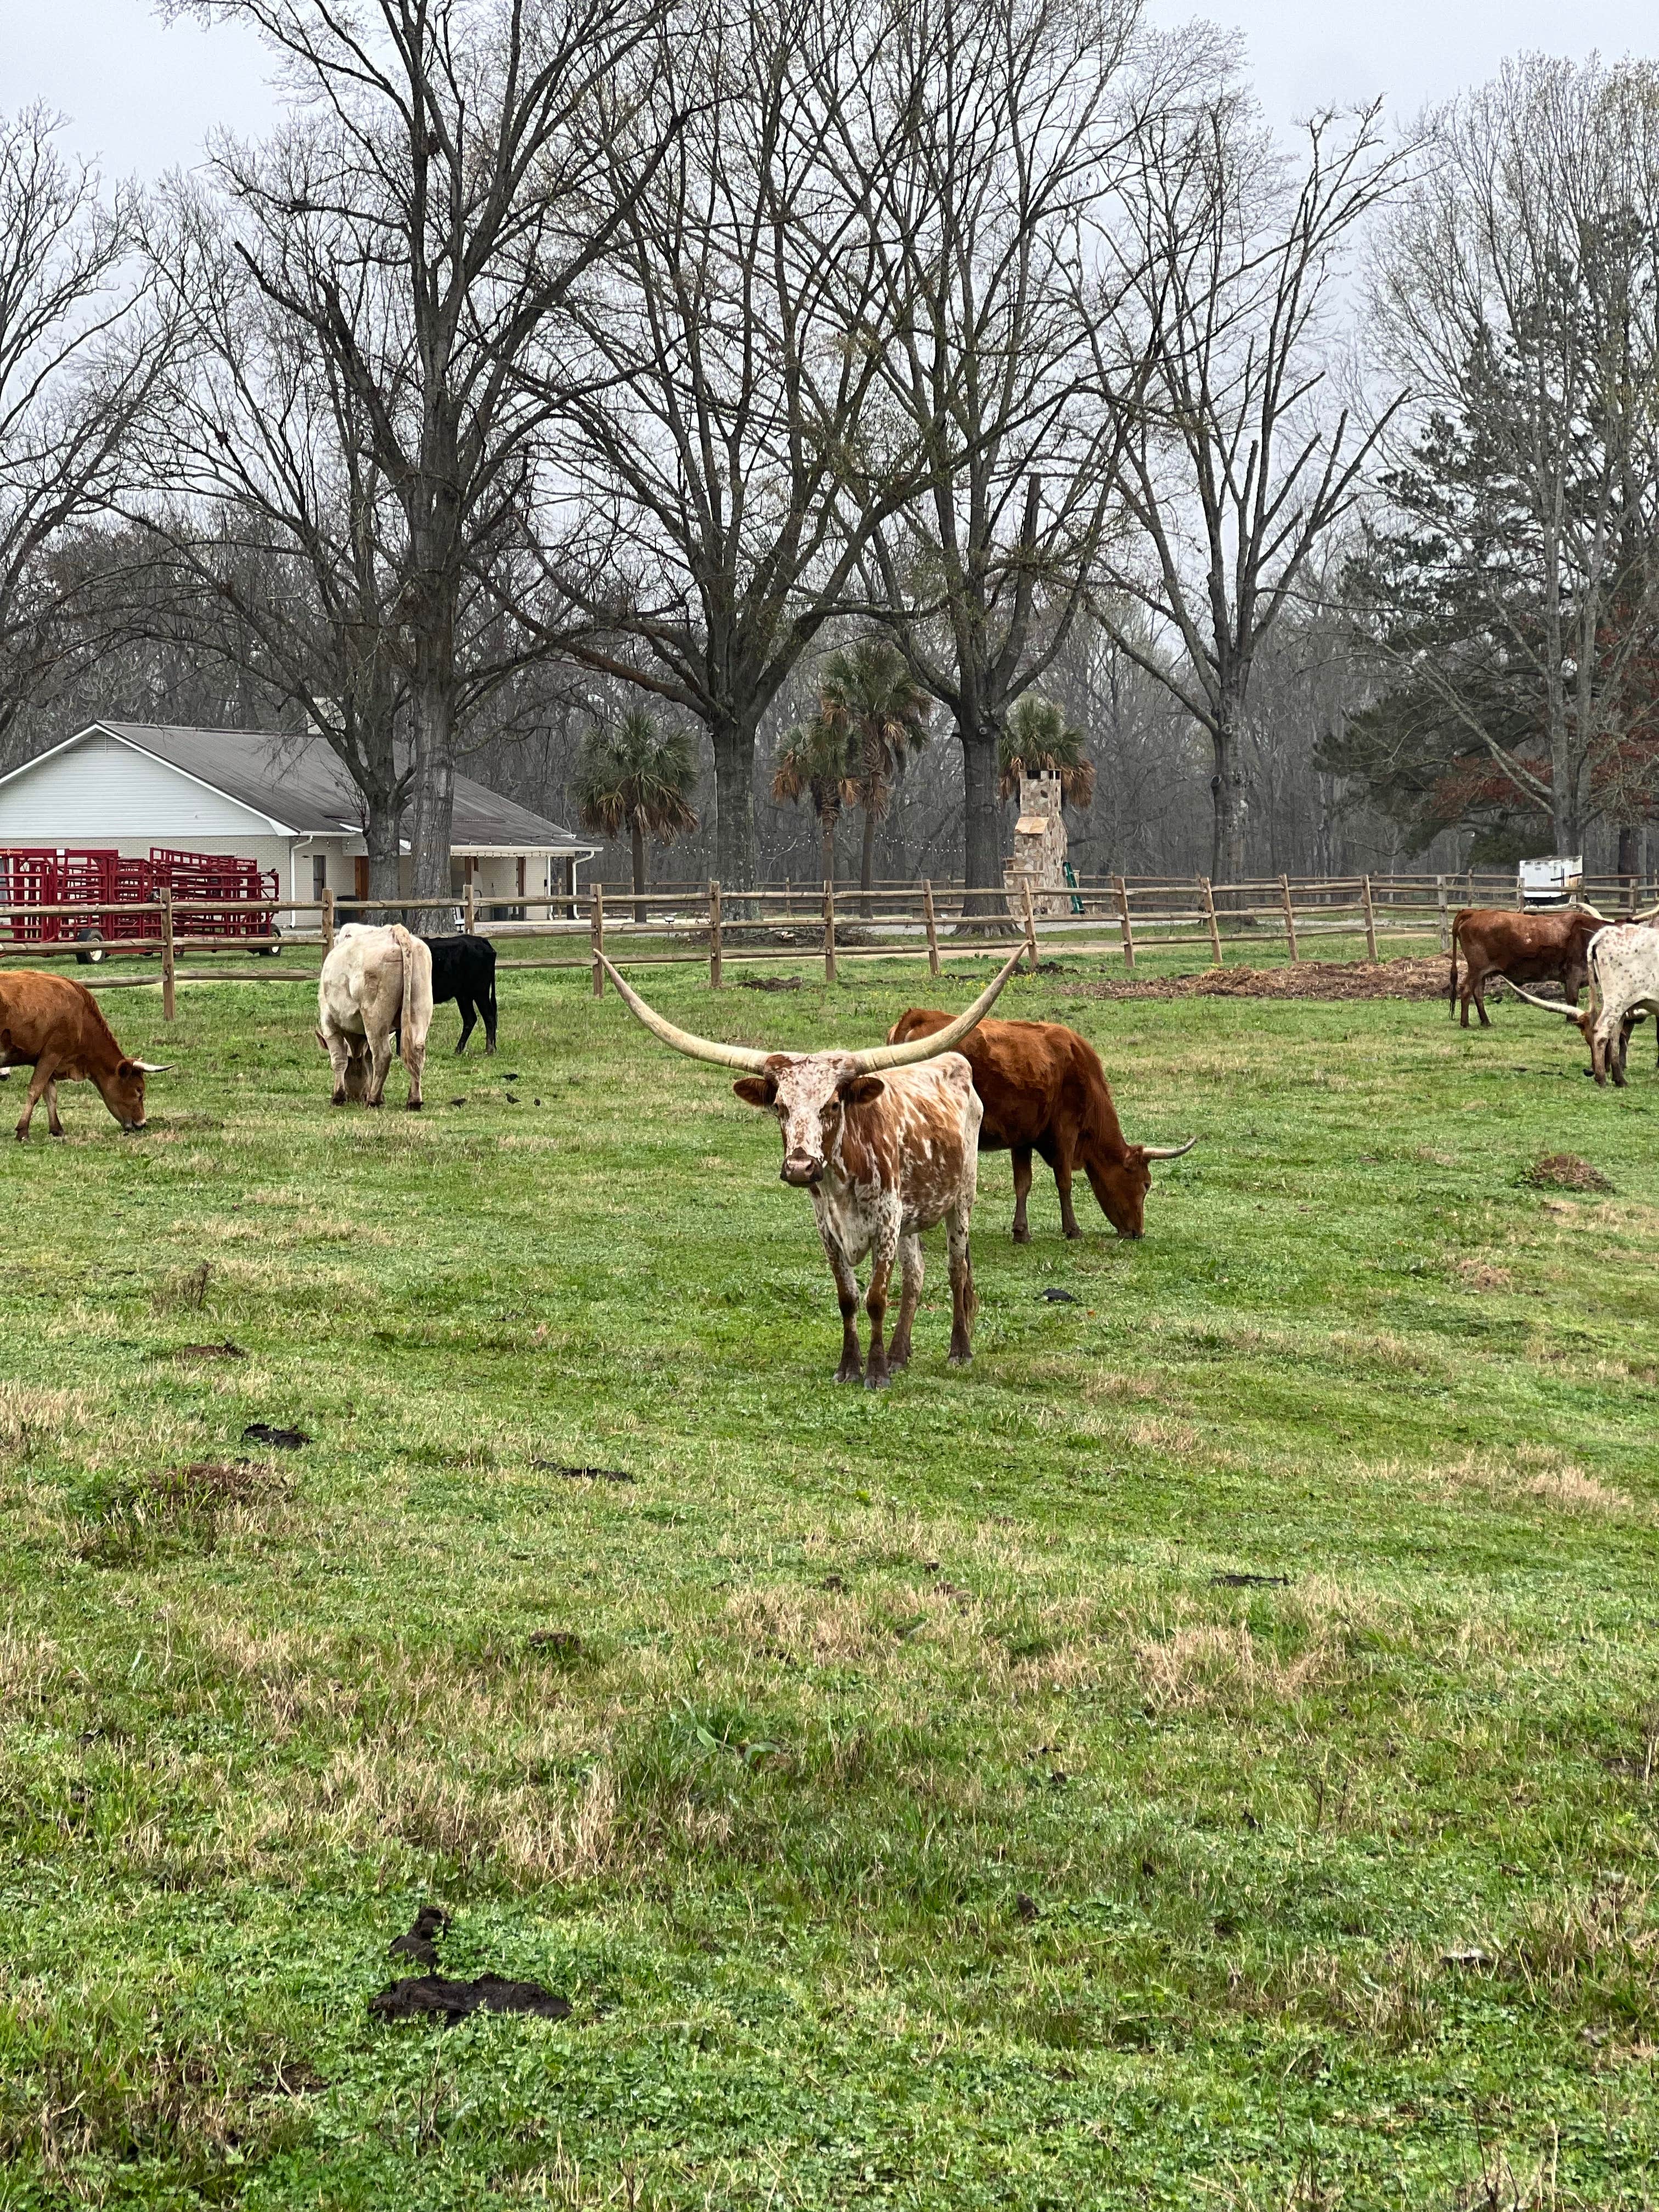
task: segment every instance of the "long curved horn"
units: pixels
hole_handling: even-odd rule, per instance
[[[1581,898],[1577,902],[1578,909],[1599,921],[1607,923],[1611,918],[1606,916],[1588,902]]]
[[[173,1072],[177,1064],[173,1063],[155,1064],[148,1063],[141,1060],[134,1060],[132,1065],[140,1072],[148,1075],[169,1072]]]
[[[670,1047],[694,1059],[753,1073],[763,1073],[769,1054],[765,1051],[707,1040],[676,1027],[650,1008],[623,978],[602,951],[597,955],[626,1005],[643,1026]]]
[[[1181,1157],[1190,1152],[1200,1140],[1195,1137],[1182,1144],[1168,1146],[1143,1146],[1139,1148],[1147,1160],[1168,1160]]]
[[[1528,991],[1505,975],[1503,979],[1505,988],[1526,1001],[1542,1010],[1562,1017],[1576,1024],[1581,1024],[1583,1018],[1577,1008],[1559,1001],[1547,1001]]]
[[[968,1009],[943,1030],[908,1043],[878,1047],[853,1054],[859,1073],[872,1073],[918,1063],[954,1048],[984,1018],[1015,969],[1026,948],[1018,948],[998,975]]]

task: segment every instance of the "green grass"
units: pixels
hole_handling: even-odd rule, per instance
[[[840,1328],[805,1200],[778,1182],[776,1129],[567,976],[505,979],[502,1054],[450,1063],[454,1010],[440,1010],[426,1116],[332,1111],[302,988],[186,988],[171,1032],[148,991],[109,1000],[124,1043],[183,1065],[152,1086],[152,1133],[125,1141],[88,1089],[66,1093],[67,1141],[1,1152],[0,1612],[0,2205],[921,2207],[1647,2205],[1659,2201],[1659,1915],[1653,1893],[1658,1752],[1659,1089],[1643,1048],[1627,1093],[1595,1092],[1576,1036],[1509,1006],[1466,1036],[1434,1005],[1096,1000],[1074,994],[1074,968],[1011,986],[1003,1011],[1074,1021],[1100,1046],[1130,1134],[1204,1142],[1158,1176],[1145,1243],[1065,1242],[1040,1169],[1030,1248],[1012,1246],[1007,1159],[984,1162],[974,1243],[981,1305],[972,1370],[947,1369],[948,1285],[936,1236],[915,1366],[884,1396],[832,1387]],[[536,1976],[574,2001],[568,2023],[483,2018],[447,2031],[370,2022],[390,1941],[428,1898],[454,1913],[446,1968]],[[967,978],[919,986],[913,967],[780,999],[653,978],[675,1018],[750,1042],[870,1040],[915,998],[961,1003]],[[1576,1151],[1612,1179],[1601,1196],[1529,1186],[1530,1162]],[[314,1440],[293,1455],[241,1444],[249,1421],[297,1422]],[[631,1483],[570,1480],[562,1463],[628,1472]],[[228,1338],[246,1359],[179,1356]]]

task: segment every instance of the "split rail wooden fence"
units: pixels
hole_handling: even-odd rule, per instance
[[[449,898],[398,900],[398,915],[488,936],[497,944],[500,969],[589,969],[595,996],[604,994],[603,951],[621,966],[706,966],[709,988],[719,990],[731,965],[812,963],[832,983],[848,963],[925,958],[932,977],[949,961],[1024,951],[1033,969],[1042,953],[1118,957],[1132,975],[1138,954],[1200,945],[1216,966],[1233,957],[1247,963],[1280,943],[1294,960],[1324,937],[1362,938],[1373,962],[1385,940],[1429,936],[1446,950],[1454,912],[1462,904],[1516,905],[1514,878],[1364,876],[1337,878],[1276,878],[1219,886],[1205,878],[1087,878],[1066,896],[1063,913],[1010,916],[1001,896],[969,893],[960,885],[878,884],[870,893],[830,883],[725,891],[720,884],[654,885],[638,899],[629,886],[593,884],[546,921],[480,912],[473,887]],[[223,913],[223,901],[187,902],[163,890],[150,904],[0,908],[0,967],[98,956],[80,978],[97,989],[160,986],[165,1020],[175,1018],[178,986],[210,981],[315,983],[319,969],[276,955],[328,949],[341,922],[386,909],[325,891],[317,902],[283,901],[278,911],[307,925],[262,936],[224,938],[190,934],[192,917]],[[1612,919],[1654,903],[1659,884],[1612,878],[1586,882],[1584,898]],[[73,925],[106,930],[122,916],[143,915],[153,933],[72,942]],[[49,915],[71,924],[70,938],[44,944],[22,940],[19,931]],[[241,957],[237,966],[179,964],[227,951]],[[112,963],[155,963],[147,973],[110,973]]]

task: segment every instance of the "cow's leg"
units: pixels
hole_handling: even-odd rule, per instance
[[[1076,1131],[1063,1127],[1055,1133],[1052,1164],[1060,1209],[1063,1236],[1069,1239],[1079,1239],[1083,1233],[1076,1217],[1072,1196],[1073,1165],[1076,1151]]]
[[[345,1104],[350,1093],[353,1054],[350,1043],[345,1034],[329,1022],[319,1033],[329,1055],[333,1079],[331,1103],[337,1107]]]
[[[1017,1146],[1012,1149],[1012,1156],[1015,1204],[1012,1237],[1017,1245],[1031,1242],[1027,1211],[1033,1176],[1031,1148]]]
[[[919,1234],[913,1231],[902,1236],[899,1246],[899,1264],[902,1270],[902,1288],[896,1323],[887,1354],[889,1371],[908,1366],[911,1357],[913,1321],[920,1302],[925,1273],[924,1256]]]
[[[866,1384],[871,1390],[886,1388],[889,1379],[889,1362],[882,1338],[891,1273],[900,1244],[900,1215],[896,1201],[883,1217],[872,1248],[871,1279],[865,1303],[872,1326]]]
[[[52,1137],[61,1139],[65,1135],[58,1112],[58,1092],[56,1080],[52,1079],[46,1084],[43,1096],[47,1110],[49,1133]]]
[[[1474,995],[1481,1026],[1491,1026],[1485,1002],[1484,988],[1486,978],[1483,974],[1476,978],[1474,984]],[[1467,1026],[1467,1006],[1465,1012],[1465,1024]]]
[[[862,1381],[865,1370],[855,1324],[859,1308],[859,1291],[854,1267],[826,1219],[819,1218],[820,1237],[836,1282],[843,1329],[843,1349],[835,1379],[839,1382]]]
[[[464,1053],[477,1018],[477,1012],[471,999],[465,991],[458,992],[457,1001],[462,1018],[462,1028],[455,1050],[458,1054]]]
[[[42,1056],[37,1066],[24,1101],[23,1109],[15,1129],[17,1141],[27,1141],[33,1111],[42,1097],[52,1085],[58,1059],[57,1054],[48,1054]]]
[[[493,970],[490,975],[487,994],[481,1000],[486,1036],[486,1054],[492,1054],[496,1051],[498,1011]]]
[[[376,1109],[382,1107],[384,1090],[393,1056],[393,1034],[388,1026],[377,1036],[371,1036],[368,1039],[371,1064],[364,1099],[366,1106]]]
[[[977,1305],[972,1275],[969,1236],[973,1197],[971,1189],[958,1200],[947,1218],[947,1237],[952,1300],[952,1328],[949,1357],[951,1364],[964,1365],[972,1360],[971,1328]]]

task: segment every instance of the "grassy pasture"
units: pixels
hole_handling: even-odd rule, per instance
[[[454,1010],[439,1011],[427,1115],[332,1113],[301,988],[187,988],[172,1032],[147,991],[106,1002],[127,1048],[184,1063],[152,1086],[152,1133],[125,1141],[88,1089],[66,1093],[67,1142],[0,1149],[0,2205],[300,2206],[1632,2206],[1659,2203],[1659,1926],[1653,1826],[1659,1777],[1659,1087],[1639,1031],[1627,1093],[1595,1093],[1577,1036],[1511,1006],[1466,1035],[1431,1004],[1090,1000],[1077,964],[1009,988],[1002,1012],[1073,1021],[1100,1046],[1131,1135],[1204,1141],[1158,1177],[1144,1243],[1060,1238],[1051,1182],[1038,1170],[1030,1248],[1012,1247],[1008,1161],[984,1162],[974,1246],[981,1306],[972,1370],[946,1369],[949,1290],[937,1235],[913,1368],[884,1396],[832,1388],[839,1324],[805,1199],[778,1183],[776,1129],[568,976],[504,981],[502,1054],[450,1063]],[[908,968],[775,998],[657,975],[647,986],[675,1019],[757,1042],[873,1039],[907,1002],[963,1000]],[[535,1976],[574,2001],[569,2022],[479,2018],[448,2031],[370,2022],[390,1942],[430,1898],[453,1912],[444,1969]],[[1528,1164],[1562,1150],[1586,1156],[1610,1192],[1534,1188]],[[289,1455],[240,1443],[248,1422],[298,1423],[313,1441]]]

